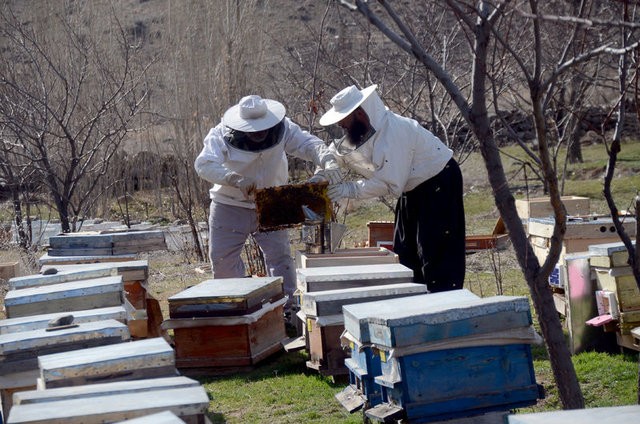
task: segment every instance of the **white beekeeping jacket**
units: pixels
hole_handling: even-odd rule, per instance
[[[276,143],[265,149],[256,151],[243,150],[234,146],[228,142],[229,130],[221,123],[211,129],[205,138],[203,149],[195,161],[195,169],[200,177],[214,184],[210,191],[210,198],[220,203],[255,209],[255,204],[253,200],[244,196],[240,190],[225,183],[224,177],[230,172],[234,172],[243,176],[251,178],[256,181],[258,189],[288,184],[288,167],[287,154],[310,161],[319,166],[330,152],[322,140],[303,130],[286,116],[283,121],[283,128]]]
[[[454,154],[441,140],[424,128],[415,120],[403,117],[388,110],[375,91],[360,105],[367,114],[375,132],[369,139],[355,150],[346,148],[344,139],[336,140],[330,146],[340,165],[356,172],[365,178],[357,181],[357,198],[369,198],[390,195],[398,196],[413,189],[423,182],[438,174]]]

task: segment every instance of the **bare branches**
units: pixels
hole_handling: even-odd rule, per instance
[[[5,8],[3,34],[8,41],[7,53],[13,60],[12,65],[0,67],[0,94],[3,100],[0,109],[0,119],[7,122],[5,136],[20,148],[42,182],[46,186],[60,216],[63,231],[73,230],[77,219],[93,201],[92,196],[112,157],[132,124],[132,120],[141,112],[146,93],[141,76],[146,71],[146,67],[139,68],[134,61],[135,53],[123,28],[115,17],[112,21],[87,18],[80,26],[69,16],[54,9],[42,20],[37,14],[26,19],[11,13],[10,9]],[[79,6],[76,11],[79,15],[101,12]],[[106,31],[96,25],[114,23],[116,30]]]

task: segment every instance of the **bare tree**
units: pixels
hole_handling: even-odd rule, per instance
[[[38,186],[37,181],[34,177],[34,171],[30,165],[30,161],[25,161],[22,154],[15,154],[15,150],[19,150],[20,146],[12,141],[11,136],[5,135],[4,126],[6,125],[3,122],[0,126],[0,180],[2,180],[3,187],[8,191],[8,196],[11,202],[12,206],[18,244],[22,250],[26,252],[30,251],[32,247],[33,234],[31,225],[30,208],[31,203],[35,194],[40,191]]]
[[[436,78],[453,100],[478,141],[498,209],[507,228],[531,294],[540,325],[549,353],[552,369],[559,388],[560,398],[565,408],[584,408],[584,401],[548,283],[548,277],[559,258],[561,246],[566,227],[566,211],[561,201],[557,175],[554,168],[550,148],[550,130],[547,118],[549,107],[549,93],[553,92],[559,77],[578,66],[606,53],[621,54],[626,50],[614,50],[607,43],[596,46],[574,44],[560,50],[560,54],[549,58],[543,35],[546,21],[542,19],[541,2],[531,0],[527,2],[479,2],[448,0],[440,7],[445,7],[457,18],[469,41],[469,66],[472,70],[469,101],[464,94],[464,86],[456,82],[450,71],[442,66],[417,38],[413,29],[405,20],[414,12],[409,9],[402,16],[389,2],[379,1],[379,8],[373,9],[367,2],[356,0],[352,7],[356,9],[401,49],[419,60]],[[490,124],[489,111],[490,99],[487,87],[497,76],[496,72],[513,72],[511,79],[519,90],[508,90],[518,96],[525,89],[528,110],[533,119],[538,148],[536,160],[554,208],[555,224],[548,255],[542,264],[535,255],[516,210],[515,204]],[[502,55],[490,56],[497,49]],[[555,42],[572,42],[572,38]],[[389,24],[382,19],[385,15]]]
[[[133,119],[141,112],[146,93],[144,74],[146,65],[136,62],[137,46],[132,43],[113,10],[105,3],[73,3],[61,8],[59,2],[38,2],[37,8],[21,3],[8,3],[3,5],[0,19],[1,37],[7,60],[0,65],[0,115],[5,126],[5,136],[18,146],[14,151],[37,172],[37,178],[46,189],[57,212],[64,232],[75,231],[77,222],[81,219],[96,196],[99,179],[108,171],[110,162],[124,137],[133,125]]]

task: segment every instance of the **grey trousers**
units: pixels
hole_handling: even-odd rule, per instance
[[[214,278],[240,278],[246,276],[246,271],[241,256],[242,250],[249,235],[253,235],[265,259],[265,266],[268,276],[281,276],[283,280],[284,291],[289,298],[289,303],[293,302],[293,295],[296,288],[296,281],[295,264],[291,254],[291,246],[288,231],[283,230],[268,232],[258,232],[256,210],[212,202],[210,207],[209,222],[209,254]]]

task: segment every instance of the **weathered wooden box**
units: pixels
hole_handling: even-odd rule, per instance
[[[342,306],[377,301],[394,298],[421,294],[425,294],[427,291],[426,285],[415,283],[407,282],[402,283],[329,290],[317,291],[305,293],[301,296],[301,309],[307,316],[318,317],[332,315],[342,315]]]
[[[596,217],[592,218],[580,218],[568,219],[566,231],[563,242],[560,259],[564,258],[567,254],[588,251],[590,245],[619,242],[619,236],[613,224],[611,217]],[[554,218],[531,218],[528,222],[528,228],[530,239],[536,255],[541,261],[545,259],[548,253],[555,222]],[[625,230],[630,237],[635,237],[635,219],[630,217],[623,218],[623,226]]]
[[[367,223],[368,233],[368,245],[371,247],[384,247],[390,249],[393,247],[394,235],[394,221],[371,221]]]
[[[313,369],[319,372],[323,375],[344,375],[348,374],[348,370],[344,367],[344,362],[348,355],[347,351],[341,347],[340,338],[344,330],[343,319],[342,315],[333,315],[320,318],[310,317],[306,317],[306,330],[305,335],[309,349],[309,359],[306,364],[308,368]]]
[[[516,206],[517,212],[521,219],[525,220],[531,218],[541,218],[553,216],[554,212],[549,197],[536,197],[538,198],[520,199],[516,199]],[[561,200],[564,205],[568,215],[575,216],[584,216],[590,214],[590,199],[585,197],[575,196],[562,196]]]
[[[399,263],[398,255],[386,248],[382,247],[370,247],[366,248],[352,248],[338,249],[332,253],[308,253],[304,251],[296,251],[296,268],[306,268],[336,266],[363,265],[394,263]]]
[[[398,356],[396,352],[380,350],[382,375],[373,378],[382,388],[386,402],[366,411],[365,415],[375,420],[386,414],[386,404],[402,408],[404,416],[410,422],[424,422],[444,420],[476,415],[493,411],[503,411],[535,404],[541,395],[534,374],[530,345],[523,343],[518,344],[490,345],[444,349],[420,352],[419,346],[414,349],[415,353]]]
[[[98,383],[109,381],[115,381],[174,376],[178,374],[175,365],[175,355],[173,349],[164,339],[160,337],[77,350],[41,356],[37,357],[40,371],[39,388],[45,389],[68,386]]]
[[[13,290],[58,284],[74,281],[85,280],[112,276],[116,275],[115,270],[109,269],[73,270],[66,268],[55,266],[46,266],[41,269],[41,273],[12,278],[8,280],[9,290]],[[44,271],[51,268],[55,268],[55,271],[48,271],[45,275]],[[63,267],[68,267],[68,264]]]
[[[343,312],[345,329],[357,340],[362,343],[371,343],[371,335],[369,331],[369,320],[374,317],[384,314],[388,315],[402,311],[409,315],[411,314],[419,316],[425,312],[426,308],[437,306],[444,308],[448,305],[467,301],[471,301],[480,299],[478,296],[466,289],[462,289],[441,293],[425,294],[412,296],[410,300],[404,298],[381,301],[347,305],[343,306]]]
[[[624,405],[626,406],[605,407],[555,411],[509,415],[507,419],[508,424],[564,424],[569,423],[592,424],[633,424],[637,423],[640,416],[640,405]]]
[[[634,278],[630,267],[616,267],[614,268],[592,268],[596,275],[598,289],[611,291],[615,293],[620,311],[625,312],[632,311],[640,309],[640,292]]]
[[[393,304],[393,309],[379,310],[378,315],[368,318],[370,341],[380,346],[395,347],[413,345],[450,337],[462,337],[483,334],[491,335],[497,331],[529,327],[532,323],[529,304],[527,297],[505,296],[497,296],[457,302],[447,305],[435,303],[423,304],[420,311],[418,296],[412,296],[404,299],[406,307],[397,308],[400,304],[397,299],[378,302],[378,306],[383,303]],[[456,295],[451,292],[446,292],[450,297]],[[345,316],[348,311],[345,306]]]
[[[161,250],[166,249],[166,244],[163,231],[159,230],[144,231],[116,232],[109,233],[92,232],[61,234],[61,235],[50,237],[48,255],[53,256],[112,255],[133,254],[146,251]]]
[[[91,273],[108,272],[112,275],[118,275],[122,276],[124,287],[125,296],[134,308],[140,310],[146,309],[148,269],[148,260],[138,260],[134,261],[126,261],[84,264],[45,265],[41,268],[41,272],[46,272],[53,267],[59,274],[64,273],[71,276],[75,273]]]
[[[207,280],[172,296],[168,300],[170,318],[217,317],[246,315],[261,309],[263,304],[276,302],[284,297],[282,277],[256,277],[254,278],[228,278]]]
[[[124,421],[120,421],[114,424],[183,424],[186,422],[180,418],[170,411],[162,411],[164,412],[153,413],[149,415],[145,415],[138,418],[134,418],[129,420]]]
[[[307,345],[309,351],[310,359],[307,363],[308,367],[319,371],[325,375],[332,375],[345,374],[349,371],[344,367],[344,361],[350,355],[342,346],[340,337],[344,329],[344,321],[342,310],[343,305],[355,304],[415,295],[426,293],[427,289],[425,285],[413,283],[398,283],[394,284],[310,292],[303,294],[301,311],[305,316]]]
[[[398,263],[387,264],[361,265],[309,268],[303,268],[297,269],[297,279],[298,289],[304,293],[327,290],[343,289],[357,287],[413,282],[413,271],[407,267]]]
[[[19,275],[20,271],[20,265],[18,261],[11,262],[4,262],[0,263],[0,279],[7,280],[15,277]]]
[[[40,314],[99,308],[123,305],[124,299],[122,277],[118,276],[107,277],[48,285],[8,291],[5,297],[5,303],[6,317],[11,318]]]
[[[127,323],[127,313],[124,306],[115,306],[111,307],[75,311],[70,311],[63,313],[55,313],[43,314],[0,320],[0,335],[5,334],[43,329],[47,329],[49,321],[60,316],[70,314],[74,317],[73,323],[76,324],[108,320],[115,320],[123,323]]]
[[[44,253],[38,260],[39,266],[52,265],[72,264],[89,263],[102,263],[109,262],[132,261],[137,260],[137,254],[105,255],[88,254],[69,256],[53,256],[48,253]]]
[[[111,344],[120,343],[129,339],[129,333],[126,325],[112,319],[81,323],[72,327],[48,331],[47,322],[43,322],[44,326],[37,329],[27,329],[23,331],[16,331],[0,334],[0,373],[3,377],[0,387],[0,395],[2,399],[3,412],[8,412],[11,406],[11,395],[16,391],[24,389],[35,388],[38,368],[38,356],[48,354]],[[10,328],[14,330],[24,326],[16,325],[3,326],[4,329]],[[32,327],[34,322],[28,322],[25,326]],[[10,319],[3,322],[18,320],[22,319]]]
[[[8,423],[84,423],[118,422],[168,411],[174,416],[189,424],[204,424],[205,420],[204,415],[209,404],[209,400],[205,390],[197,381],[184,377],[171,377],[106,383],[23,392],[14,394],[14,406],[10,411]],[[172,422],[159,420],[153,423]]]
[[[257,363],[282,349],[282,341],[287,338],[285,330],[284,317],[284,304],[287,300],[283,298],[273,303],[264,304],[256,311],[246,315],[181,318],[172,318],[163,322],[163,328],[167,330],[173,330],[176,358],[176,365],[181,368],[249,366]]]
[[[14,393],[36,389],[38,375],[39,373],[38,369],[34,369],[27,371],[4,374],[0,374],[0,394],[2,410],[1,409],[0,418],[1,422],[6,422],[9,412],[12,407],[12,397]]]
[[[623,267],[630,266],[627,262],[628,258],[628,253],[625,245],[621,242],[616,242],[614,243],[607,243],[592,245],[589,246],[590,260],[590,265],[594,267],[605,268]],[[635,246],[635,240],[631,243]]]

